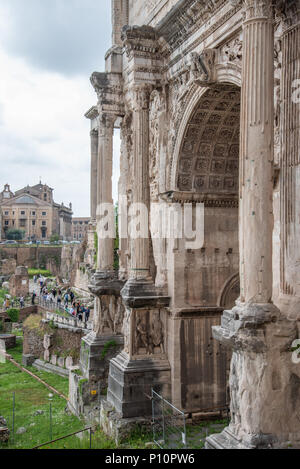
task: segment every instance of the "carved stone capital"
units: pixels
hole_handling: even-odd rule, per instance
[[[98,138],[98,130],[94,129],[90,131],[90,134],[91,138]]]
[[[99,128],[98,132],[99,136],[105,136],[109,133],[113,132],[114,124],[117,116],[113,114],[105,113],[100,113],[99,116]]]
[[[273,20],[273,4],[272,0],[243,0],[243,7],[244,21],[259,19],[263,18]]]
[[[136,110],[148,110],[149,108],[150,101],[150,97],[152,90],[152,86],[148,84],[140,83],[142,84],[135,84],[132,89],[133,101],[133,109]]]

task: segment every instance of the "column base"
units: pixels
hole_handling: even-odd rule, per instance
[[[298,447],[300,442],[300,424],[297,410],[300,406],[300,373],[299,366],[292,362],[292,343],[298,336],[297,323],[286,318],[274,304],[244,304],[238,303],[232,311],[225,311],[221,322],[221,326],[213,327],[213,337],[224,344],[233,348],[230,375],[231,425],[222,434],[210,436],[207,440],[207,447],[220,448],[275,448]]]
[[[127,354],[123,352],[110,361],[107,401],[114,407],[115,411],[124,418],[129,418],[151,416],[152,412],[151,393],[152,388],[158,393],[170,399],[171,391],[171,374],[170,365],[167,360],[156,360],[152,359],[136,360],[130,360]]]
[[[94,378],[98,380],[107,378],[108,376],[108,363],[110,358],[116,354],[118,350],[124,346],[124,339],[122,335],[107,335],[98,337],[92,332],[82,339],[82,343],[80,355],[80,366],[84,377],[88,379]],[[111,347],[110,347],[106,344],[111,344]]]
[[[160,308],[168,306],[170,301],[170,296],[165,295],[163,291],[155,286],[152,279],[145,279],[139,280],[133,279],[129,279],[126,283],[121,291],[121,294],[125,305],[131,308],[140,308],[146,306]]]
[[[96,271],[92,278],[92,282],[89,286],[89,290],[90,290],[92,294],[98,297],[106,295],[119,296],[121,290],[124,285],[124,281],[119,280],[116,271]]]

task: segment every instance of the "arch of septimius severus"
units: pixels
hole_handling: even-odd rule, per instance
[[[163,202],[169,207],[204,203],[204,243],[199,249],[187,249],[184,239],[160,239],[155,236],[156,223],[150,223],[150,237],[120,239],[119,272],[113,270],[113,240],[99,235],[97,265],[91,288],[96,298],[95,330],[83,340],[81,366],[91,388],[108,375],[107,401],[122,418],[134,418],[152,414],[148,396],[152,387],[187,413],[221,409],[230,395],[231,423],[224,433],[207,438],[207,446],[214,448],[239,447],[276,447],[300,443],[300,366],[292,358],[292,344],[299,336],[300,300],[300,254],[299,250],[300,182],[300,26],[300,1],[242,0],[150,0],[146,2],[133,0],[112,0],[113,45],[106,55],[106,71],[92,74],[91,80],[99,101],[86,115],[91,121],[91,211],[96,226],[102,216],[97,207],[112,203],[113,128],[121,128],[119,204],[144,204],[151,211],[156,203]],[[105,343],[113,340],[122,351],[114,355],[105,369],[102,351]]]

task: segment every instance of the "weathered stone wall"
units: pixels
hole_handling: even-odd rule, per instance
[[[82,337],[85,335],[85,331],[81,329],[63,326],[49,326],[49,321],[46,322],[41,319],[40,326],[32,328],[25,325],[23,329],[24,340],[23,345],[23,354],[29,354],[41,359],[44,359],[44,334],[52,335],[51,346],[49,349],[50,356],[53,355],[66,357],[71,356],[75,364],[79,361],[81,341]]]
[[[8,258],[10,259],[6,259],[0,260],[0,275],[7,276],[11,275],[15,272],[17,265],[17,263],[15,259],[13,258]]]
[[[47,268],[47,263],[51,258],[58,267],[60,264],[62,247],[51,246],[35,247],[5,247],[0,247],[0,259],[15,259],[18,266],[19,265],[25,265],[30,268]]]

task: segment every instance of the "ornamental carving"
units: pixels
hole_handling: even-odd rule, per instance
[[[273,10],[272,1],[270,0],[243,0],[243,5],[244,21],[250,20],[252,19],[265,17],[266,18],[272,19],[273,17]]]
[[[199,85],[203,86],[207,86],[215,81],[215,67],[214,69],[216,53],[215,49],[205,49],[200,55],[195,52],[191,53],[191,66],[190,68],[192,79],[196,81]]]
[[[133,353],[138,359],[152,355],[163,358],[165,354],[165,325],[163,319],[163,314],[161,310],[144,310],[135,312],[133,332],[134,330],[133,343]]]
[[[120,334],[122,330],[124,315],[124,307],[121,298],[113,296],[104,295],[96,299],[97,308],[94,317],[93,330],[96,336],[100,336],[104,334],[112,334],[110,333]]]

